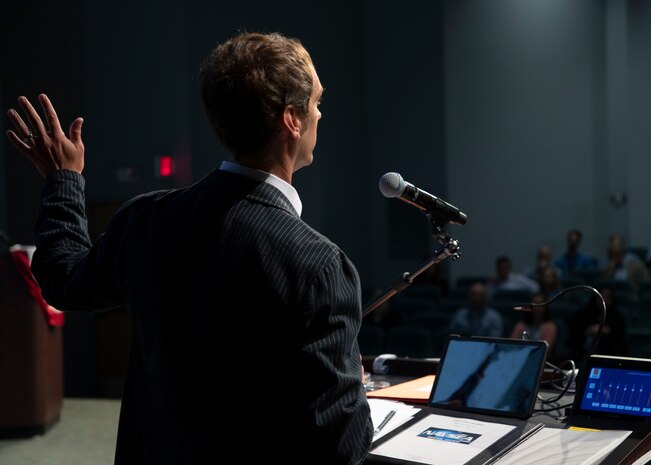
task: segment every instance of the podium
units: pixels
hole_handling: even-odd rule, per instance
[[[51,325],[41,306],[29,291],[28,285],[19,267],[11,253],[2,253],[0,257],[0,437],[25,437],[43,433],[58,420],[63,402],[62,346],[62,327]]]

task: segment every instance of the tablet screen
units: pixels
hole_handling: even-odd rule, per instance
[[[579,411],[592,416],[617,417],[651,417],[651,360],[619,357],[593,356],[589,358],[586,374],[582,381],[576,394],[580,400]]]
[[[530,417],[534,407],[540,379],[544,366],[548,345],[543,341],[528,341],[513,339],[471,337],[471,338],[450,337],[447,341],[430,398],[430,406],[481,413],[524,418]]]

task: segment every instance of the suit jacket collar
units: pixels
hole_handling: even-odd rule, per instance
[[[222,170],[216,169],[198,183],[201,187],[219,190],[230,195],[245,198],[251,201],[264,204],[284,210],[293,216],[300,217],[294,208],[289,200],[281,191],[270,184],[252,179],[242,175]]]

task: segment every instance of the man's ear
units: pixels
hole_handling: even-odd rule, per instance
[[[283,128],[287,130],[290,135],[295,139],[300,138],[302,127],[302,122],[297,113],[296,108],[292,105],[286,105],[284,112],[283,110],[282,121],[281,123]]]

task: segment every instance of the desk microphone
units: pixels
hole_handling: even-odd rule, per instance
[[[442,223],[453,223],[461,225],[465,224],[467,220],[467,216],[456,207],[433,195],[416,187],[412,184],[405,181],[400,174],[394,172],[390,172],[385,174],[380,178],[379,187],[383,195],[388,198],[393,198],[397,197],[401,200],[414,206],[422,210],[425,214]]]

